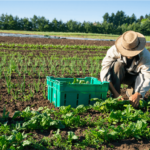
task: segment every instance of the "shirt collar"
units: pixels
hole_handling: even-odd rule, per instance
[[[139,54],[134,57],[135,61],[135,65],[137,65],[140,59],[140,54]],[[121,60],[123,60],[126,65],[127,63],[127,58],[126,57],[121,55]]]

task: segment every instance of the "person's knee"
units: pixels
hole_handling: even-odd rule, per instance
[[[116,73],[120,72],[124,72],[124,64],[120,62],[115,62],[114,67],[114,72]]]

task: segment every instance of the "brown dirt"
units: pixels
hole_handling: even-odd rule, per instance
[[[100,41],[84,40],[78,40],[62,39],[50,39],[36,38],[32,38],[16,37],[4,37],[0,36],[0,43],[3,42],[14,43],[18,43],[25,44],[23,43],[36,44],[50,44],[59,45],[57,44],[66,45],[89,45],[104,46],[111,46],[115,44],[115,41]],[[146,43],[146,46],[150,46],[150,43]]]
[[[54,105],[50,103],[46,98],[45,100],[42,94],[42,91],[39,92],[34,94],[34,97],[30,98],[29,102],[28,100],[23,102],[19,100],[12,100],[11,102],[11,96],[12,95],[8,94],[7,89],[4,82],[2,81],[6,78],[3,77],[0,81],[0,95],[2,95],[0,103],[0,116],[2,116],[4,104],[6,107],[6,109],[9,113],[9,119],[8,124],[12,124],[12,119],[11,119],[15,111],[22,111],[28,106],[33,109],[37,110],[39,107],[43,107],[47,106],[50,109],[54,108],[56,110],[60,109],[59,108],[55,108]],[[30,43],[35,44],[39,43],[44,44],[62,44],[67,45],[65,44],[71,45],[78,44],[78,45],[82,44],[89,45],[100,45],[111,46],[115,43],[113,42],[99,41],[93,42],[95,41],[86,41],[72,40],[60,39],[62,40],[56,39],[44,39],[30,38],[4,37],[0,37],[0,42],[17,43]],[[132,139],[127,139],[119,141],[110,142],[110,145],[104,144],[105,150],[110,150],[114,149],[117,150],[135,150],[137,149],[142,150],[150,148],[150,141],[146,139],[139,140],[135,140],[134,138]],[[87,129],[87,125],[83,127],[75,128],[66,128],[62,130],[61,135],[63,136],[67,136],[67,131],[71,131],[75,132],[75,134],[79,136],[79,140],[82,141],[84,138],[82,133]],[[24,133],[32,133],[37,135],[38,136],[37,140],[41,140],[44,136],[48,137],[52,137],[52,132],[57,130],[51,129],[48,130],[42,133],[42,132],[38,130],[31,131],[27,131]],[[33,84],[33,80],[34,78],[37,82],[38,80],[38,76],[33,77],[26,75],[26,80],[25,78],[26,83],[25,90],[26,95],[27,95],[27,91],[31,88],[29,86],[28,88],[28,83]],[[83,117],[89,115],[93,118],[92,119],[103,115],[101,113],[93,110],[88,110],[88,112],[83,114],[79,116]],[[23,76],[20,77],[14,73],[13,73],[11,78],[11,82],[15,83],[22,82]],[[125,93],[126,89],[125,88],[120,90],[124,98],[127,99],[127,97]],[[45,78],[44,74],[40,79],[40,80],[43,84],[45,80]],[[87,147],[86,150],[95,150],[97,149],[91,147]],[[21,50],[21,51],[25,56],[27,52],[28,54],[27,50]],[[79,75],[75,74],[75,77],[80,78],[82,77],[82,74]],[[35,54],[37,57],[39,54],[38,49]],[[149,95],[148,91],[145,97],[147,99]],[[21,117],[20,119],[16,119],[16,121],[18,120],[19,121],[23,120]],[[112,145],[115,147],[113,149],[109,146]],[[47,54],[46,50],[41,52]],[[60,72],[58,75],[57,73],[57,77],[61,76]],[[45,86],[46,96],[47,94],[47,89]],[[64,77],[72,77],[67,75]],[[87,76],[91,76],[88,74],[84,75]],[[100,80],[99,74],[97,77]],[[54,75],[50,75],[48,76],[52,76],[56,77]],[[32,149],[28,147],[28,150]],[[72,149],[75,150],[74,146]]]

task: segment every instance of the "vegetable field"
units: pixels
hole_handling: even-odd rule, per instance
[[[126,100],[124,101],[120,101],[109,97],[110,92],[108,90],[107,98],[105,101],[96,98],[92,98],[91,101],[96,101],[96,104],[87,106],[80,105],[76,108],[72,108],[69,106],[63,106],[59,108],[55,108],[54,105],[47,100],[47,93],[46,76],[60,77],[65,78],[74,78],[95,77],[100,79],[101,62],[110,46],[109,43],[105,46],[74,44],[63,44],[56,40],[56,44],[44,44],[46,43],[36,44],[31,39],[29,43],[23,43],[24,38],[20,38],[23,42],[9,42],[0,40],[0,120],[0,150],[64,150],[108,150],[115,149],[146,150],[150,148],[150,117],[149,110],[150,104],[149,99],[149,90],[147,93],[144,100],[140,100],[140,105],[138,109],[134,109],[125,95],[126,85],[122,85],[121,88],[122,94]],[[74,79],[74,83],[78,83],[87,84],[77,81],[79,80]]]

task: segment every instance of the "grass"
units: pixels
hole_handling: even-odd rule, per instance
[[[86,38],[101,39],[118,39],[116,38],[120,35],[107,34],[103,34],[89,33],[82,33],[66,32],[47,32],[31,31],[25,31],[9,30],[0,30],[0,32],[5,33],[9,33],[20,34],[24,34],[39,35],[43,35],[54,36],[67,37],[71,37]]]
[[[24,34],[39,35],[46,35],[51,36],[66,37],[70,37],[85,38],[100,39],[109,39],[116,40],[120,35],[109,34],[105,34],[89,33],[82,33],[66,32],[47,32],[31,31],[26,31],[10,30],[0,30],[0,33],[7,33],[20,34]],[[146,41],[150,41],[150,36],[145,36],[146,40]]]
[[[9,30],[0,30],[1,33],[9,33],[20,34],[24,34],[39,35],[45,35],[52,36],[67,37],[72,37],[85,38],[100,39],[111,39],[116,40],[119,35],[108,34],[104,34],[88,33],[81,33],[65,32],[47,32],[31,31],[25,31]]]

